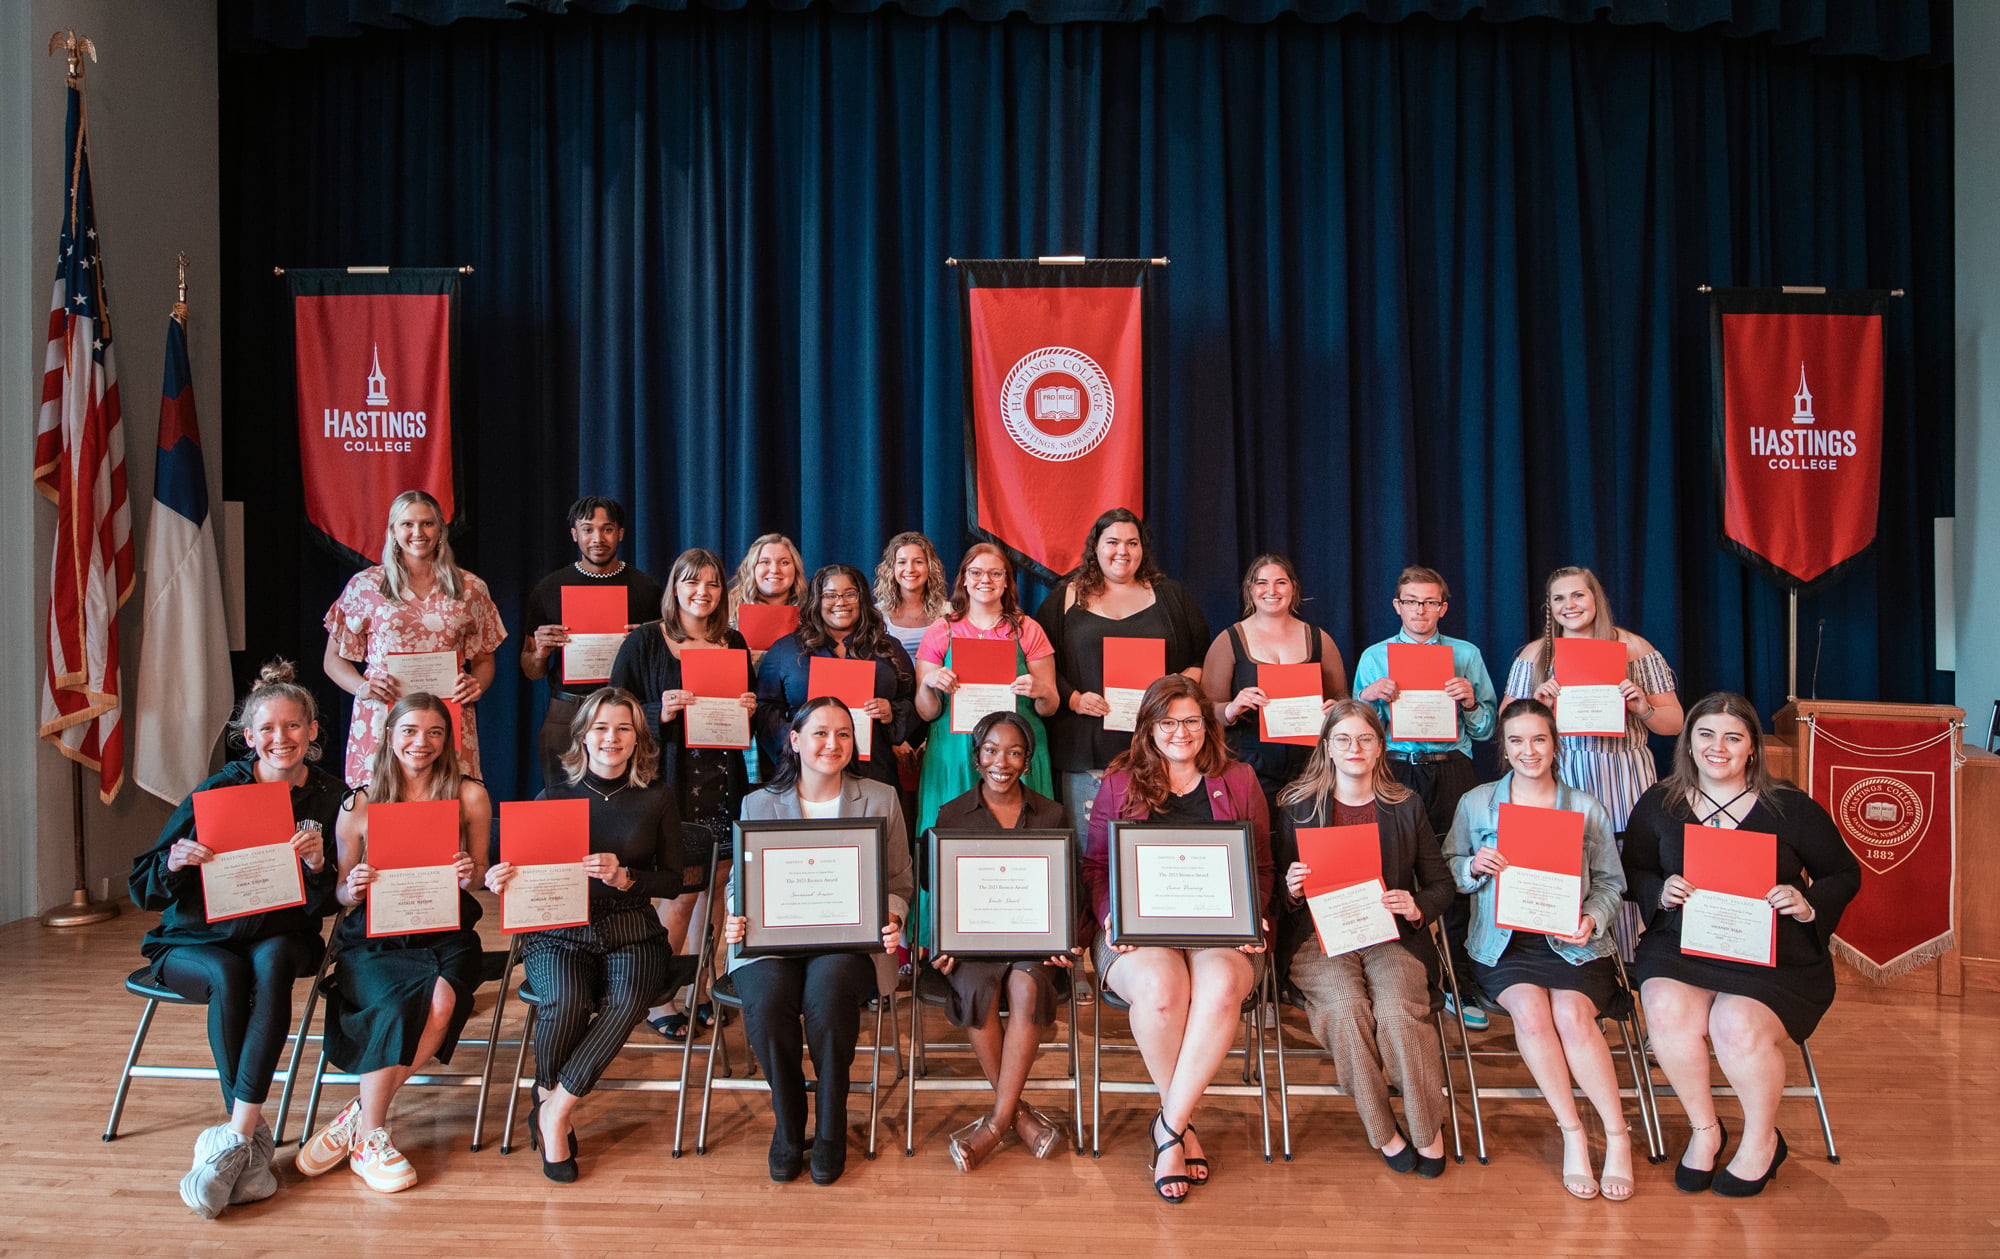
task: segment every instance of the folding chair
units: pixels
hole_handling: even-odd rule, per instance
[[[932,1042],[926,1035],[925,1007],[943,1008],[949,1001],[948,979],[925,961],[915,967],[910,1004],[910,1077],[906,1085],[905,1156],[914,1156],[917,1092],[986,1092],[992,1087],[984,1077],[931,1077],[927,1063],[931,1051],[970,1055],[972,1045],[966,1040]],[[1083,1153],[1083,1103],[1077,1038],[1078,1020],[1075,978],[1066,972],[1057,978],[1068,1010],[1068,1033],[1064,1041],[1040,1043],[1041,1051],[1066,1051],[1067,1070],[1060,1075],[1030,1074],[1024,1085],[1024,1092],[1064,1092],[1073,1097],[1074,1153]],[[1004,1001],[1004,991],[995,999]]]
[[[1636,1098],[1647,1143],[1648,1161],[1657,1165],[1665,1156],[1652,1094],[1645,1082],[1646,1071],[1641,1061],[1643,1039],[1638,1027],[1637,994],[1631,987],[1622,961],[1615,952],[1611,956],[1616,972],[1616,991],[1611,1009],[1601,1016],[1618,1026],[1622,1051],[1633,1081],[1632,1086],[1620,1088],[1620,1098]],[[1477,1159],[1482,1165],[1488,1162],[1481,1107],[1482,1099],[1544,1098],[1544,1092],[1537,1086],[1478,1085],[1473,1064],[1475,1058],[1522,1060],[1518,1049],[1474,1048],[1462,1041],[1461,1053],[1466,1064],[1475,1129]],[[1584,1097],[1582,1089],[1574,1088],[1574,1096]]]
[[[1208,1082],[1202,1096],[1252,1096],[1259,1100],[1264,1162],[1272,1161],[1269,1095],[1264,1068],[1265,1048],[1264,1023],[1276,1021],[1276,964],[1267,965],[1262,979],[1243,1000],[1240,1016],[1243,1026],[1243,1048],[1230,1050],[1227,1057],[1242,1057],[1242,1084]],[[1098,998],[1093,1008],[1091,1157],[1101,1158],[1102,1094],[1158,1094],[1152,1080],[1105,1079],[1101,1068],[1104,1052],[1140,1053],[1137,1043],[1105,1043],[1102,1024],[1105,1006],[1129,1013],[1130,1003],[1099,979]]]
[[[1287,1056],[1319,1060],[1325,1057],[1325,1048],[1289,1050],[1283,1042],[1283,1017],[1278,1018],[1276,1029],[1278,1083],[1282,1124],[1284,1160],[1293,1161],[1289,1098],[1293,1095],[1318,1098],[1352,1096],[1350,1089],[1341,1083],[1292,1083],[1285,1065]],[[1463,1018],[1463,1003],[1440,921],[1432,920],[1427,932],[1440,959],[1444,993],[1454,999],[1449,1003],[1458,1026],[1461,1051],[1465,1056],[1469,1087],[1474,1093],[1475,1123],[1477,1119],[1476,1081],[1472,1076],[1469,1037]],[[1433,1017],[1438,1037],[1452,1137],[1454,1160],[1462,1165],[1464,1158],[1454,1074],[1451,1069],[1443,1002],[1434,1001]],[[1392,1085],[1391,1095],[1399,1095],[1400,1090]],[[1309,937],[1306,947],[1314,947]]]
[[[505,952],[487,950],[482,953],[481,986],[498,980],[498,989],[486,1039],[460,1037],[457,1049],[483,1045],[484,1053],[479,1070],[440,1070],[413,1074],[404,1081],[404,1086],[474,1087],[478,1089],[470,1148],[475,1153],[482,1147],[484,1121],[493,1070],[512,971],[518,960],[519,940],[515,937]],[[311,1138],[323,1089],[327,1083],[358,1086],[361,1077],[355,1073],[329,1069],[324,1037],[325,1020],[331,1016],[323,1013],[319,1055],[309,1096],[304,1126],[298,1142],[301,1147]],[[328,993],[336,981],[324,964],[315,990]],[[521,1037],[527,1039],[525,1025]]]
[[[117,1086],[108,1122],[100,1140],[107,1142],[115,1139],[133,1078],[199,1079],[219,1082],[220,1074],[215,1066],[189,1067],[144,1063],[138,1061],[155,1015],[162,1004],[194,1007],[206,1004],[185,998],[154,979],[151,964],[134,971],[124,981],[125,990],[143,999],[145,1004]],[[273,1125],[274,1141],[282,1143],[297,1072],[318,997],[320,979],[324,977],[334,951],[330,931],[314,983],[309,987],[303,1015],[288,1034],[291,1049],[287,1065],[272,1078],[283,1081],[277,1116]],[[337,930],[341,915],[336,915],[332,924]]]

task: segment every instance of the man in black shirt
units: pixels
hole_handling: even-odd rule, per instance
[[[626,592],[626,633],[644,622],[659,619],[663,590],[661,583],[616,557],[626,531],[623,507],[613,499],[591,495],[576,500],[566,515],[580,558],[540,580],[527,597],[525,623],[535,629],[524,641],[520,660],[523,673],[530,679],[549,678],[550,700],[539,737],[539,757],[544,785],[561,781],[560,753],[569,745],[569,726],[579,701],[600,683],[565,681],[562,649],[570,634],[562,620],[563,587],[623,587]]]

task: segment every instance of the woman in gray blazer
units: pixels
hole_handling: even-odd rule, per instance
[[[830,696],[809,700],[796,711],[781,742],[779,766],[772,780],[743,799],[742,819],[884,818],[888,822],[882,863],[890,915],[882,934],[884,952],[873,959],[849,952],[744,959],[732,948],[730,976],[744,1007],[746,1039],[768,1081],[776,1126],[768,1155],[771,1179],[784,1183],[798,1178],[805,1158],[806,1084],[800,1055],[810,1051],[818,1080],[816,1129],[810,1152],[812,1181],[825,1186],[840,1178],[846,1157],[846,1103],[863,1002],[874,995],[895,990],[894,958],[915,886],[908,837],[897,789],[847,772],[855,750],[853,722],[843,702]],[[748,919],[731,914],[725,921],[725,939],[733,947],[741,944]]]

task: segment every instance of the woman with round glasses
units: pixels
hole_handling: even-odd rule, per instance
[[[1260,976],[1265,944],[1187,949],[1115,945],[1110,942],[1110,824],[1114,819],[1180,823],[1241,820],[1251,822],[1257,866],[1252,883],[1260,922],[1273,877],[1267,808],[1254,771],[1230,756],[1221,728],[1195,679],[1173,673],[1154,682],[1143,695],[1129,748],[1112,760],[1091,814],[1082,866],[1086,892],[1102,930],[1092,956],[1100,980],[1129,1004],[1131,1028],[1162,1102],[1149,1130],[1154,1148],[1155,1193],[1175,1205],[1209,1179],[1210,1169],[1192,1125],[1195,1109],[1234,1039],[1242,1004]]]

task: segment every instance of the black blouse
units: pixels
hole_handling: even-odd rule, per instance
[[[646,718],[653,723],[661,754],[661,783],[678,791],[687,789],[684,781],[690,749],[685,748],[685,722],[678,717],[662,724],[660,697],[664,691],[683,688],[680,660],[670,650],[660,621],[654,620],[636,628],[621,646],[612,666],[610,684],[627,690],[641,701]],[[728,800],[740,801],[749,784],[743,757],[733,751],[695,750],[700,753],[724,758]],[[746,650],[744,637],[733,628],[725,632],[724,646]],[[746,679],[748,689],[755,691],[755,674]]]
[[[1103,693],[1103,640],[1108,637],[1162,638],[1165,642],[1165,670],[1170,674],[1202,665],[1211,636],[1201,608],[1178,582],[1164,577],[1153,580],[1154,604],[1124,619],[1111,619],[1080,606],[1063,607],[1069,583],[1060,583],[1046,598],[1036,617],[1054,647],[1060,705],[1051,719],[1053,745],[1050,768],[1058,773],[1105,769],[1116,755],[1130,747],[1132,732],[1104,731],[1102,718],[1079,715],[1068,706],[1075,691]]]
[[[675,791],[658,780],[644,787],[631,786],[629,775],[609,781],[587,771],[579,783],[561,781],[541,792],[540,800],[586,799],[589,803],[590,832],[589,853],[614,853],[635,879],[631,889],[617,890],[595,878],[588,880],[592,917],[613,909],[636,907],[650,908],[650,899],[678,897],[683,891],[683,855],[680,819]]]

